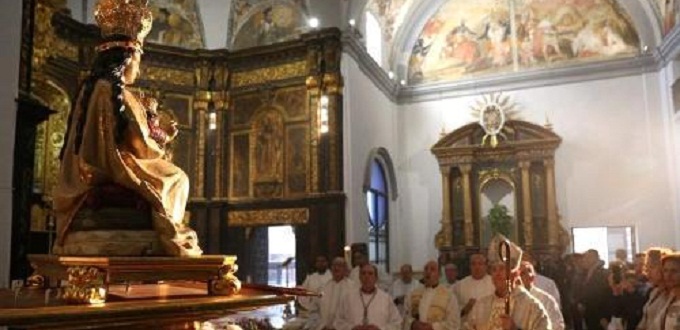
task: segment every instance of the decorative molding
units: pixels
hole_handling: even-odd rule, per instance
[[[385,70],[377,63],[373,59],[367,52],[360,39],[357,37],[355,32],[348,30],[344,30],[342,37],[342,51],[354,59],[361,70],[383,93],[391,101],[396,103],[400,85],[394,80],[389,78],[389,77]]]
[[[148,66],[142,65],[140,77],[144,77],[144,80],[149,81],[159,81],[170,84],[174,85],[187,86],[194,86],[194,71],[187,71],[170,68],[164,68],[152,66]]]
[[[650,54],[646,54],[636,57],[594,62],[557,68],[546,68],[521,72],[496,75],[471,79],[467,79],[443,83],[404,87],[400,90],[398,102],[404,104],[487,93],[501,90],[506,91],[557,85],[580,82],[637,75],[657,71],[658,66],[654,56]]]
[[[654,54],[656,60],[658,64],[657,69],[661,69],[674,60],[680,55],[680,23],[674,27],[664,39],[664,40],[660,47],[657,48]]]
[[[229,226],[243,226],[247,227],[254,226],[275,225],[279,225],[283,224],[288,225],[306,224],[309,220],[309,208],[286,208],[284,209],[272,209],[262,210],[240,211],[233,211],[229,212],[227,221]]]
[[[358,38],[348,30],[344,31],[342,39],[343,51],[354,59],[362,72],[381,90],[386,97],[396,104],[406,104],[487,93],[548,86],[637,75],[657,71],[675,57],[680,55],[680,27],[676,27],[654,54],[649,52],[633,57],[623,58],[571,65],[566,65],[562,67],[548,67],[527,71],[492,75],[478,78],[411,86],[401,86],[394,80],[390,79],[385,71],[370,57]]]
[[[306,69],[307,65],[305,60],[275,66],[257,69],[249,71],[234,72],[232,78],[232,87],[236,88],[241,87],[290,78],[306,76],[307,72]]]

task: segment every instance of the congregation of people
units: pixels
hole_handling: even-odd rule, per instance
[[[423,264],[421,280],[415,279],[412,265],[401,265],[398,277],[394,280],[360,252],[354,253],[354,267],[350,269],[344,257],[332,259],[329,270],[327,257],[316,257],[315,272],[307,276],[302,286],[309,291],[320,293],[319,297],[299,297],[299,308],[305,319],[304,330],[483,330],[508,329],[541,330],[553,329],[596,330],[671,330],[680,328],[680,259],[680,254],[664,248],[654,248],[634,256],[633,262],[626,262],[626,251],[617,251],[617,259],[606,267],[596,250],[568,255],[551,267],[550,271],[508,240],[511,255],[501,260],[492,242],[487,254],[476,253],[468,256],[469,275],[460,279],[459,265],[431,260]],[[538,273],[545,269],[550,277]]]

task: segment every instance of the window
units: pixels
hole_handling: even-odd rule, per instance
[[[377,159],[373,159],[371,164],[370,171],[370,185],[366,192],[366,199],[369,216],[369,258],[370,262],[380,265],[388,270],[388,255],[389,251],[388,246],[388,195],[386,178],[384,169]]]
[[[295,287],[296,283],[296,266],[295,259],[296,241],[294,232],[292,226],[272,226],[268,228],[269,247],[268,252],[268,284],[275,286]]]
[[[634,227],[626,226],[620,227],[579,227],[572,228],[574,253],[582,253],[590,249],[596,249],[600,256],[607,266],[611,260],[612,261],[616,259],[615,254],[617,249],[622,249],[626,250],[627,260],[632,261],[636,247],[634,231]]]
[[[366,14],[366,23],[365,27],[366,43],[366,48],[368,53],[378,64],[382,66],[382,33],[380,25],[378,21],[374,15],[367,11]]]

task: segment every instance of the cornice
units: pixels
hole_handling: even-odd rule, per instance
[[[413,86],[405,86],[399,90],[398,104],[404,104],[494,92],[515,90],[558,85],[597,80],[637,75],[658,70],[658,62],[653,54],[644,54],[634,57],[608,60],[561,67],[553,67],[509,73],[505,73],[471,79],[466,79],[449,82],[428,84]]]
[[[396,103],[400,85],[394,80],[390,78],[383,68],[379,66],[367,52],[362,42],[358,39],[353,31],[345,30],[342,36],[342,51],[354,59],[360,69],[383,93],[390,101]]]
[[[676,25],[669,33],[664,39],[660,47],[658,47],[655,53],[655,57],[658,64],[659,69],[664,67],[670,62],[676,59],[680,54],[680,25]]]

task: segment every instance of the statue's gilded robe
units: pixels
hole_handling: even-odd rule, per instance
[[[69,231],[69,226],[91,189],[101,184],[116,184],[135,191],[151,204],[153,225],[166,252],[171,255],[199,255],[203,252],[198,247],[195,232],[182,224],[189,191],[189,184],[187,176],[181,169],[165,159],[163,148],[149,136],[149,129],[145,109],[133,93],[123,87],[123,97],[125,108],[125,116],[129,122],[122,140],[118,145],[114,140],[115,122],[111,83],[100,79],[94,86],[89,102],[86,119],[82,132],[82,142],[78,153],[75,152],[76,124],[83,110],[81,106],[82,92],[78,99],[69,123],[71,130],[67,138],[58,180],[53,196],[53,200],[57,223],[57,245],[54,252],[59,253],[59,249]]]

